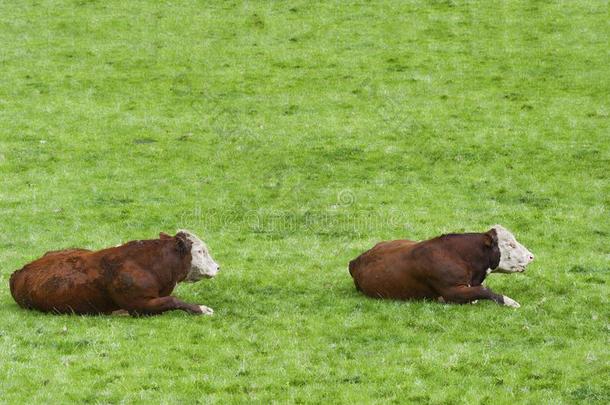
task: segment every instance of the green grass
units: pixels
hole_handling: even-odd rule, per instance
[[[608,206],[610,198],[608,3],[593,1],[548,2],[512,1],[256,2],[172,2],[20,1],[0,3],[0,365],[0,403],[234,403],[238,402],[351,403],[610,403],[609,304],[610,259]],[[190,229],[204,238],[224,271],[214,280],[179,286],[175,294],[189,302],[209,305],[217,312],[211,319],[174,312],[151,318],[53,316],[19,309],[10,296],[7,279],[14,270],[48,250],[77,246],[97,249],[179,228]],[[523,275],[491,275],[488,286],[522,303],[517,311],[486,302],[462,306],[374,301],[355,293],[346,262],[382,239],[423,239],[451,231],[484,231],[497,222],[507,226],[538,258]]]

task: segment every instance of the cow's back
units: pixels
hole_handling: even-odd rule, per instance
[[[408,240],[397,240],[379,243],[350,262],[349,269],[357,289],[369,296],[377,298],[409,299],[420,298],[435,298],[436,294],[425,282],[423,275],[426,271],[417,260],[417,251],[426,248],[423,242],[416,242]]]
[[[30,263],[11,275],[10,283],[11,293],[16,302],[24,308],[35,309],[45,312],[76,313],[86,314],[91,313],[106,313],[118,309],[108,296],[103,281],[103,276],[97,263],[94,253],[84,249],[67,249],[69,250],[48,252],[41,258]]]

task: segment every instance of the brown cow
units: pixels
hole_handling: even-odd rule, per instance
[[[349,263],[349,270],[358,290],[371,297],[397,299],[433,299],[443,302],[466,303],[481,299],[488,299],[500,304],[517,308],[520,304],[506,296],[497,294],[482,285],[486,276],[492,272],[506,273],[523,272],[525,268],[534,258],[533,254],[517,241],[511,233],[500,225],[496,225],[486,233],[449,234],[420,242],[401,240],[381,242]]]
[[[170,295],[178,282],[186,281],[193,282],[215,276],[220,268],[211,257],[205,244],[191,232],[181,230],[174,237],[161,233],[159,239],[133,241],[116,247],[95,251],[83,249],[70,249],[50,252],[13,273],[10,279],[11,295],[21,307],[45,312],[87,314],[107,314],[121,310],[127,311],[132,315],[150,315],[178,309],[194,314],[212,315],[213,309],[200,305],[188,304]]]

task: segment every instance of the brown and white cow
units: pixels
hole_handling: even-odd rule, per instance
[[[401,240],[381,242],[349,263],[349,270],[357,289],[371,297],[397,299],[434,299],[442,302],[467,303],[482,299],[492,300],[499,304],[517,308],[519,304],[509,297],[495,293],[482,285],[487,275],[493,272],[504,273],[524,272],[525,268],[534,258],[533,254],[516,240],[508,230],[499,225],[495,225],[488,232],[482,233],[448,234],[420,242]]]
[[[198,237],[188,231],[180,230],[174,237],[161,233],[159,239],[132,241],[122,245],[97,251],[82,249],[70,249],[50,252],[13,273],[10,279],[11,295],[21,307],[45,312],[87,314],[108,314],[120,310],[127,311],[132,315],[150,315],[178,309],[194,314],[212,315],[213,310],[205,306],[186,303],[170,295],[178,282],[194,282],[204,278],[214,277],[219,270],[219,265],[212,259],[206,246]]]

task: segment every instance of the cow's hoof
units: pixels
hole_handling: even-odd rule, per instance
[[[478,303],[478,300],[474,300],[470,302],[472,305],[473,303],[473,305]]]
[[[209,315],[207,316],[213,315],[214,311],[212,310],[214,309],[201,305],[199,307],[202,312],[200,313],[203,315]]]
[[[520,306],[520,304],[514,300],[506,296],[503,296],[504,305],[507,306],[514,308],[519,308]]]
[[[128,316],[130,315],[128,311],[123,309],[119,309],[112,312],[112,315],[115,316]]]

